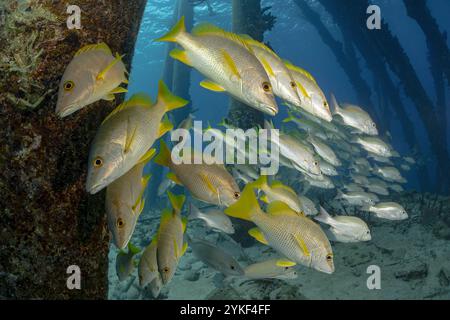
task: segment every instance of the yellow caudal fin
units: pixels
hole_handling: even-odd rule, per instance
[[[268,187],[268,180],[266,175],[261,175],[258,179],[251,183],[253,187],[264,190],[264,189]]]
[[[167,86],[166,86],[162,80],[159,81],[158,94],[158,103],[162,103],[163,104],[166,111],[169,111],[180,108],[188,104],[190,102],[186,100],[171,93]]]
[[[247,184],[242,192],[239,200],[224,210],[224,213],[230,216],[241,219],[252,221],[252,216],[258,213],[261,213],[261,209],[259,205],[256,197],[254,193],[253,188],[250,184]]]
[[[171,204],[176,213],[180,213],[182,209],[183,205],[185,201],[185,195],[179,194],[181,195],[176,195],[169,191],[167,191],[168,197]]]
[[[193,65],[191,61],[190,61],[186,51],[178,48],[174,48],[169,54],[172,58],[177,60],[187,65],[192,67]]]
[[[159,165],[168,167],[171,161],[171,153],[166,144],[162,139],[160,142],[160,149],[159,154],[155,157],[154,162],[158,164]]]
[[[155,40],[155,41],[160,42],[177,42],[177,37],[181,34],[186,32],[185,23],[185,18],[183,15],[181,18],[176,24],[168,33],[161,37]]]

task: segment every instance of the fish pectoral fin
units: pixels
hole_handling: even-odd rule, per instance
[[[291,267],[296,265],[296,263],[292,261],[283,259],[279,259],[278,261],[277,259],[276,265],[280,267]]]
[[[177,60],[191,67],[193,67],[193,65],[188,56],[186,51],[178,48],[174,48],[169,54],[172,58]]]
[[[255,227],[256,228],[253,228],[248,231],[249,235],[256,239],[258,241],[266,245],[268,245],[269,244],[267,240],[262,232],[259,228]]]
[[[110,94],[112,93],[106,95],[101,99],[103,100],[110,101],[114,101],[115,99],[115,98],[114,94]]]
[[[120,56],[119,54],[116,54],[116,56],[114,60],[112,61],[98,74],[96,79],[99,81],[102,80],[104,80],[106,75],[110,69],[120,61],[121,61],[124,56],[125,55]]]
[[[168,173],[167,173],[166,177],[170,180],[177,184],[178,185],[183,186],[182,182],[179,180],[175,173],[171,172],[170,172]]]
[[[188,243],[186,242],[184,242],[182,249],[181,255],[182,257],[185,253],[188,247]]]
[[[204,80],[200,82],[200,86],[201,86],[206,89],[217,92],[222,92],[226,91],[223,87],[209,80]]]
[[[177,244],[176,240],[174,239],[173,241],[174,247],[175,256],[178,260],[180,257],[179,253],[180,254]]]
[[[309,257],[310,255],[310,253],[303,238],[300,234],[295,234],[294,237],[305,256]]]
[[[210,179],[208,176],[202,173],[200,173],[201,180],[205,183],[208,189],[212,192],[217,195],[219,195],[219,193],[217,189],[215,188]]]
[[[274,77],[275,77],[275,74],[271,66],[265,58],[261,58],[260,61],[262,64],[265,70],[269,76]]]
[[[126,79],[122,81],[122,83],[127,84],[129,84],[129,80],[127,79]]]
[[[241,79],[241,76],[235,62],[228,52],[224,49],[222,49],[221,52],[225,62],[225,64],[234,76],[235,76],[239,79]]]
[[[146,163],[151,160],[154,156],[156,152],[156,150],[155,148],[151,148],[139,159],[138,163]]]
[[[124,152],[125,154],[129,152],[134,141],[137,129],[137,127],[134,127],[132,133],[130,134],[127,132],[125,144],[124,148]]]
[[[166,133],[172,130],[174,126],[173,125],[170,121],[167,115],[167,113],[164,117],[162,122],[160,123],[158,135],[159,138],[163,136]]]
[[[111,91],[110,94],[112,94],[127,93],[128,91],[128,90],[119,86],[119,87],[116,88]]]

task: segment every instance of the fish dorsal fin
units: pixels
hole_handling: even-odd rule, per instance
[[[104,43],[98,43],[100,44],[95,44],[87,45],[83,47],[76,52],[75,56],[77,56],[85,52],[92,51],[96,50],[103,51],[108,54],[112,55],[112,53],[108,45]]]
[[[142,93],[139,93],[134,95],[129,99],[118,106],[103,120],[102,124],[104,123],[111,117],[117,113],[129,107],[137,106],[141,106],[150,107],[153,105],[151,98],[146,94]]]
[[[283,61],[285,65],[288,69],[299,73],[303,75],[313,82],[313,83],[317,84],[317,83],[314,77],[307,71],[297,66],[293,65],[290,61],[286,60],[283,60]]]
[[[266,245],[268,245],[269,244],[267,240],[262,232],[259,228],[255,227],[256,228],[253,228],[248,231],[249,235],[256,239],[258,241]]]
[[[171,204],[173,208],[177,214],[181,212],[183,205],[185,201],[185,195],[181,194],[180,195],[176,195],[169,191],[167,191],[168,197]]]
[[[231,72],[239,79],[241,78],[241,76],[237,67],[233,59],[228,52],[224,49],[222,49],[221,52],[226,64]]]
[[[240,36],[248,45],[252,46],[257,47],[278,58],[278,57],[273,50],[263,43],[253,39],[249,36],[247,35],[243,35],[245,36],[240,35]]]
[[[269,187],[277,189],[282,189],[288,192],[295,194],[295,191],[293,189],[279,181],[272,181],[271,186]]]
[[[253,53],[252,49],[242,37],[233,33],[229,32],[226,31],[212,24],[208,23],[203,23],[199,24],[193,28],[191,33],[196,36],[213,35],[219,36],[230,40],[240,45],[249,51]]]
[[[281,215],[288,215],[297,216],[296,212],[291,209],[287,204],[281,201],[277,200],[270,203],[267,207],[267,213],[274,216]]]

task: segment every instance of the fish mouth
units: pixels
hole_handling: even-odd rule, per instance
[[[259,109],[265,113],[271,115],[271,116],[275,116],[278,112],[278,107],[275,103],[275,105],[272,105],[263,103],[261,104],[260,104],[258,109]]]
[[[86,186],[86,191],[90,193],[91,194],[95,194],[97,193],[106,187],[105,183],[102,182],[91,186],[89,185]]]
[[[74,103],[63,107],[57,107],[56,110],[56,114],[61,118],[67,117],[68,116],[80,109],[78,105],[79,104]]]

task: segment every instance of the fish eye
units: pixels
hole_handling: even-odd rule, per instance
[[[97,157],[96,159],[95,157],[94,163],[94,167],[98,167],[97,168],[102,166],[103,164],[103,159],[101,157]]]
[[[325,108],[328,108],[328,104],[325,100],[323,103],[323,104]]]
[[[122,228],[124,225],[124,221],[120,218],[118,218],[116,222],[116,224],[118,228]]]
[[[163,270],[164,273],[168,273],[169,272],[169,268],[168,267],[164,267]]]
[[[318,161],[314,161],[314,166],[318,166]]]
[[[75,86],[74,82],[69,80],[68,82],[67,80],[64,84],[64,86],[63,86],[65,91],[69,91],[73,90],[73,89]]]
[[[291,81],[290,84],[292,88],[296,88],[297,86],[295,82],[293,81]]]
[[[265,92],[269,92],[271,91],[271,87],[270,83],[266,82],[263,82],[262,87]]]
[[[332,254],[328,254],[326,257],[326,259],[328,262],[332,261],[333,257]]]
[[[372,122],[372,126],[374,129],[376,125],[374,125],[376,124]]]
[[[235,270],[235,266],[233,265],[232,265],[229,267],[233,270]]]
[[[240,197],[240,193],[239,192],[235,192],[234,194],[234,198],[237,199],[241,198]]]

